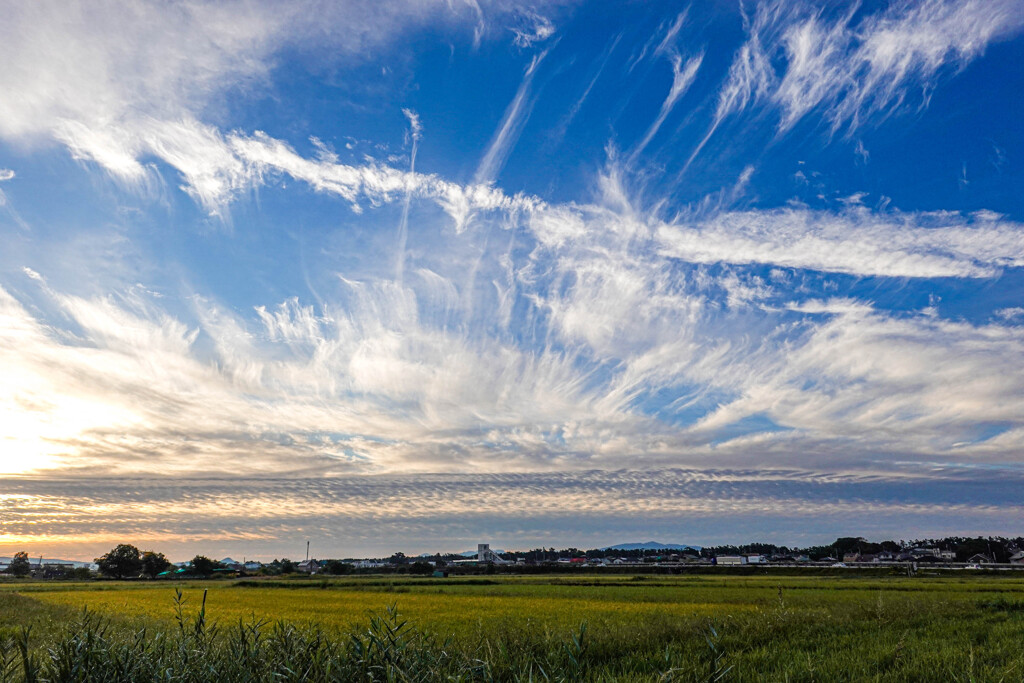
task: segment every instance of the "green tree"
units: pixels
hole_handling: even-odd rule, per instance
[[[101,573],[107,576],[119,579],[138,576],[142,570],[143,564],[139,548],[129,544],[120,544],[115,548],[99,558],[95,559]]]
[[[171,564],[163,554],[148,550],[143,552],[141,557],[142,563],[142,573],[151,578],[156,578],[157,575],[169,568]]]
[[[197,555],[192,559],[189,573],[204,576],[210,576],[221,564],[205,556]]]
[[[28,557],[27,552],[17,552],[14,556],[7,570],[10,573],[17,577],[24,577],[31,573],[31,566]]]
[[[352,564],[345,563],[339,560],[328,560],[325,565],[323,572],[327,574],[336,575],[344,575],[353,573],[355,568]]]
[[[860,552],[865,549],[866,539],[859,537],[839,537],[832,545],[833,550],[836,554],[836,558],[841,560],[845,554]]]
[[[434,568],[430,563],[422,561],[417,561],[412,564],[409,569],[409,574],[428,575],[433,574]]]
[[[75,580],[87,580],[92,578],[92,572],[86,567],[75,567],[71,572],[69,578]]]
[[[285,574],[293,573],[297,571],[296,564],[292,561],[286,558],[281,560],[280,569],[280,573]]]

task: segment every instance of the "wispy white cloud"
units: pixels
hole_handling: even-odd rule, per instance
[[[555,32],[555,26],[548,18],[533,12],[525,12],[523,18],[529,27],[514,27],[510,29],[514,35],[514,43],[520,47],[527,48],[531,47],[536,43],[544,42],[552,36]]]
[[[785,7],[781,2],[759,4],[752,18],[744,9],[742,14],[743,26],[748,34],[748,39],[739,49],[733,59],[724,84],[719,92],[717,104],[711,125],[688,158],[687,165],[691,163],[728,115],[738,111],[742,111],[765,95],[775,78],[769,53],[770,45],[776,38],[775,24],[779,23]]]
[[[305,158],[283,142],[258,132],[251,136],[236,134],[229,137],[227,141],[232,153],[227,162],[230,171],[236,162],[244,165],[247,182],[263,182],[269,175],[284,173],[321,191],[337,195],[352,203],[354,210],[361,211],[360,200],[383,204],[411,192],[417,197],[433,200],[454,219],[457,229],[463,229],[476,211],[524,211],[545,203],[537,198],[521,195],[510,196],[488,185],[462,185],[441,179],[435,175],[403,172],[382,164],[355,166]],[[231,196],[214,196],[219,201],[229,201]]]
[[[678,35],[688,16],[689,8],[679,13],[676,18],[666,32],[662,40],[655,49],[654,55],[673,54],[677,52],[674,44]]]
[[[897,277],[990,277],[1007,267],[1018,267],[1024,263],[1024,239],[1015,224],[998,221],[981,221],[946,212],[907,214],[896,212],[877,214],[863,208],[851,208],[840,214],[802,209],[726,212],[693,224],[667,224],[658,228],[658,241],[665,254],[692,262],[767,263],[791,267],[852,274]]]
[[[551,135],[554,140],[561,141],[569,127],[590,95],[594,87],[604,72],[612,55],[622,38],[622,33],[616,35],[605,49],[592,76],[580,96],[561,120]]]
[[[8,94],[0,102],[0,138],[23,145],[54,140],[66,145],[76,159],[96,163],[120,182],[147,193],[162,181],[149,164],[152,159],[169,163],[181,172],[187,189],[212,213],[224,215],[224,200],[247,183],[215,128],[208,123],[221,115],[219,105],[225,92],[245,92],[265,87],[277,53],[286,48],[307,52],[324,46],[334,59],[357,59],[366,49],[393,42],[407,27],[429,23],[456,23],[469,19],[484,21],[484,10],[476,3],[451,3],[444,0],[406,0],[383,13],[376,2],[357,0],[325,4],[312,0],[284,6],[263,1],[127,3],[111,0],[89,3],[44,1],[7,7],[0,31],[0,59],[6,66],[0,74],[0,90]],[[500,2],[487,7],[498,18],[513,10]]]
[[[412,184],[410,184],[405,194],[402,207],[402,212],[398,228],[398,236],[396,252],[395,280],[401,286],[404,274],[405,252],[408,236],[408,222],[410,203],[412,195]],[[409,174],[414,178],[418,146],[423,130],[419,115],[407,108],[402,111],[410,123],[409,138],[411,142]]]
[[[1011,320],[1017,320],[1024,317],[1024,308],[1020,307],[1008,307],[1006,308],[998,309],[995,313],[999,318],[1010,321]]]
[[[1024,25],[1024,5],[1020,0],[970,1],[928,0],[921,2],[894,2],[887,8],[863,15],[853,10],[835,18],[827,18],[822,10],[803,2],[771,2],[758,4],[751,17],[743,17],[748,37],[735,56],[719,95],[717,107],[710,129],[691,156],[695,156],[726,117],[758,105],[771,105],[780,111],[779,130],[784,133],[814,111],[826,118],[833,133],[845,129],[851,133],[873,119],[885,118],[905,105],[914,92],[926,93],[920,104],[927,104],[927,95],[945,71],[959,69],[979,57],[990,43],[1018,32]]]
[[[14,218],[15,222],[24,229],[26,226],[17,214],[8,205],[6,194],[0,188],[0,207],[3,207],[6,213]],[[14,170],[0,168],[0,182],[3,182],[11,180],[16,176]]]
[[[695,78],[703,60],[703,53],[688,59],[684,66],[681,56],[674,54],[669,58],[672,66],[673,78],[669,92],[662,104],[658,115],[634,150],[633,156],[639,155],[647,146],[656,134],[676,104],[689,88]]]
[[[650,245],[664,255],[694,263],[761,263],[840,273],[897,277],[991,277],[1002,269],[1024,265],[1024,238],[1017,225],[994,214],[966,216],[948,212],[873,212],[851,200],[843,213],[798,208],[717,212],[708,217],[665,222],[652,215],[637,217],[624,201],[625,192],[613,174],[605,177],[604,198],[621,206],[614,214],[596,206],[580,205],[553,207],[537,198],[521,195],[510,196],[485,184],[464,186],[432,176],[399,171],[384,165],[355,166],[303,158],[285,144],[261,133],[250,136],[232,134],[226,141],[213,137],[212,150],[206,153],[198,142],[193,154],[220,161],[184,174],[201,182],[189,188],[202,202],[216,206],[231,199],[226,190],[244,187],[283,172],[320,190],[341,196],[358,209],[360,201],[389,202],[398,197],[414,196],[434,201],[450,215],[460,231],[477,212],[506,212],[512,215],[531,215],[541,243],[582,236],[584,226],[602,225],[602,234],[625,232],[653,237]]]
[[[342,276],[317,306],[292,298],[243,313],[197,298],[190,313],[170,314],[166,302],[135,289],[88,297],[50,289],[42,269],[25,271],[40,284],[41,306],[30,308],[9,289],[4,291],[0,368],[20,389],[4,398],[11,419],[8,468],[79,467],[98,472],[196,471],[196,453],[207,454],[210,473],[239,467],[267,473],[548,469],[627,466],[638,457],[653,467],[709,456],[741,464],[753,457],[802,465],[840,448],[851,457],[868,457],[879,450],[937,457],[998,457],[1024,436],[1024,416],[1018,414],[1020,377],[996,367],[1023,367],[1021,327],[944,321],[927,312],[902,317],[879,312],[866,302],[826,298],[812,301],[742,267],[752,263],[813,271],[897,277],[987,277],[1024,263],[1022,229],[998,216],[871,212],[860,206],[838,213],[802,209],[732,212],[666,222],[642,209],[611,167],[598,184],[601,203],[557,205],[377,165],[349,167],[327,156],[309,160],[269,136],[234,134],[221,142],[251,181],[284,174],[355,204],[409,203],[410,248],[402,279],[395,278],[393,251],[364,254],[368,277]],[[504,247],[474,251],[479,236],[513,229],[525,250],[512,257]],[[997,439],[955,448],[992,419],[1011,427]],[[481,280],[495,285],[483,291],[464,276],[469,261]],[[673,406],[646,406],[649,396],[679,395]],[[742,427],[761,415],[778,428]],[[958,386],[956,402],[943,396],[948,386]]]
[[[476,183],[485,184],[495,180],[517,140],[531,113],[533,104],[530,100],[532,83],[537,69],[548,53],[548,49],[532,58],[516,93],[506,110],[500,123],[478,167],[474,177]]]
[[[856,77],[854,83],[834,83],[848,89],[834,103],[829,113],[835,129],[847,124],[853,129],[868,115],[888,111],[904,102],[911,88],[932,89],[943,67],[961,68],[982,54],[990,43],[1019,31],[1024,25],[1024,4],[1018,0],[951,2],[940,0],[929,0],[921,3],[899,3],[884,13],[870,17],[856,28],[860,38],[850,58],[853,69],[847,76]],[[787,118],[792,118],[813,103],[790,97],[787,105],[791,111]]]

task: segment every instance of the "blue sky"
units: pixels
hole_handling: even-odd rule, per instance
[[[89,557],[124,539],[179,555],[297,556],[309,537],[325,556],[464,549],[479,540],[503,547],[604,545],[628,540],[821,542],[848,533],[902,538],[950,533],[1020,533],[1024,386],[1024,132],[1024,3],[1017,0],[834,3],[508,2],[410,0],[273,3],[5,3],[0,43],[0,308],[0,548]]]

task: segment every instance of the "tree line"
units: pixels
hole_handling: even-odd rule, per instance
[[[871,542],[862,537],[841,537],[829,545],[793,547],[762,543],[705,547],[698,549],[634,549],[628,550],[563,548],[538,548],[523,552],[502,554],[506,559],[520,557],[529,562],[541,563],[566,558],[590,558],[621,557],[635,560],[675,554],[709,558],[721,555],[744,554],[761,554],[771,556],[792,556],[805,555],[814,560],[830,557],[840,558],[848,552],[875,554],[884,551],[897,553],[911,548],[928,547],[954,552],[958,560],[964,560],[976,554],[983,554],[998,562],[1007,562],[1010,556],[1024,547],[1024,537],[952,537],[929,539]],[[155,578],[174,567],[164,554],[151,550],[141,550],[132,544],[120,544],[95,560],[101,574],[110,578],[119,579],[142,577]],[[397,553],[386,560],[412,573],[428,574],[437,566],[442,566],[465,557],[445,552],[411,559],[402,553]],[[219,569],[224,569],[222,564],[203,555],[196,555],[181,573],[190,576],[211,576]],[[44,578],[87,578],[92,574],[85,567],[43,566]],[[25,577],[33,572],[32,564],[26,552],[17,552],[5,572],[16,577]],[[295,573],[298,569],[297,564],[289,559],[276,559],[260,568],[260,574],[275,575]],[[329,560],[320,564],[320,573],[342,575],[355,573],[355,566],[340,560]]]
[[[142,577],[154,579],[176,567],[162,553],[151,550],[141,550],[132,544],[120,544],[95,560],[100,575],[113,579],[129,579]],[[88,579],[95,575],[87,568],[58,565],[33,566],[27,552],[17,552],[5,572],[18,578],[32,575],[34,570],[42,569],[42,578]],[[191,577],[209,577],[221,570],[232,569],[204,555],[196,555],[192,560],[174,573]],[[284,575],[299,572],[298,563],[285,558],[263,564],[258,573],[266,575]],[[327,560],[320,564],[319,573],[338,575],[353,574],[356,570],[355,565],[337,560]]]
[[[94,560],[100,573],[105,576],[116,579],[135,578],[141,576],[154,578],[174,566],[162,553],[150,550],[143,551],[131,544],[120,544],[108,552]],[[39,566],[46,575],[42,578],[89,578],[92,574],[87,568],[58,565]],[[16,577],[27,577],[33,572],[32,564],[26,552],[16,552],[5,572]],[[198,554],[192,561],[186,573],[202,576],[209,576],[221,564]]]
[[[959,560],[964,560],[976,554],[983,554],[998,562],[1007,562],[1014,553],[1024,548],[1024,537],[969,537],[951,536],[946,538],[871,542],[862,537],[839,537],[831,544],[799,547],[757,542],[736,545],[726,544],[699,548],[625,549],[602,548],[585,550],[573,547],[558,549],[550,547],[501,554],[504,559],[520,558],[533,563],[555,562],[560,559],[583,558],[591,559],[612,558],[623,558],[634,561],[673,555],[709,558],[725,555],[806,556],[812,560],[821,560],[829,557],[840,558],[847,553],[876,554],[884,551],[899,553],[914,548],[927,547],[954,552]],[[465,558],[460,555],[439,553],[421,558],[442,562]],[[394,565],[412,562],[401,553],[397,553],[387,560]]]

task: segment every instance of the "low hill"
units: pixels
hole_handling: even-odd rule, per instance
[[[699,551],[701,546],[686,544],[665,544],[653,541],[641,542],[627,543],[601,548],[601,550],[685,550],[690,549]]]

